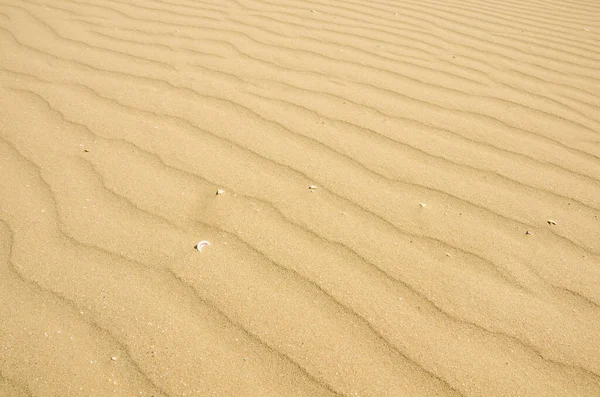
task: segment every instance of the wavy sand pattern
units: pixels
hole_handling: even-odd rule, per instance
[[[2,0],[0,8],[0,396],[600,396],[600,3],[591,0],[461,1],[424,0]],[[212,243],[200,253],[192,247],[203,238]]]

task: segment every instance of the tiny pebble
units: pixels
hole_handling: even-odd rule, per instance
[[[425,206],[426,208],[426,204],[424,203],[420,203],[419,205],[424,208]]]
[[[223,195],[225,192],[225,190],[223,189],[218,189],[216,193],[216,195]]]
[[[114,357],[111,357],[112,362],[113,361],[117,361],[117,357],[116,356],[112,356]]]
[[[558,224],[556,222],[552,220],[549,220],[546,222],[550,225],[554,225]]]
[[[210,244],[208,241],[204,240],[202,240],[197,244],[195,248],[199,251],[201,252],[203,247],[211,245]]]
[[[528,231],[527,230],[525,234],[527,235],[531,235],[532,233]]]

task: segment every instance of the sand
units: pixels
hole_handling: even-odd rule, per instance
[[[600,3],[590,0],[458,1],[342,0],[4,0],[0,10],[0,396],[600,396]],[[199,252],[194,246],[203,239],[211,243]]]

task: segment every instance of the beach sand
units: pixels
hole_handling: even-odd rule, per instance
[[[600,396],[600,2],[589,0],[460,1],[340,0],[5,0],[0,9],[0,396]],[[203,239],[211,244],[198,251],[194,246]]]

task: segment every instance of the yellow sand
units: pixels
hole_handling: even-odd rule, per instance
[[[600,4],[595,0],[453,0],[4,0],[0,8],[0,396],[600,396]],[[201,239],[211,243],[200,252],[193,248]]]

